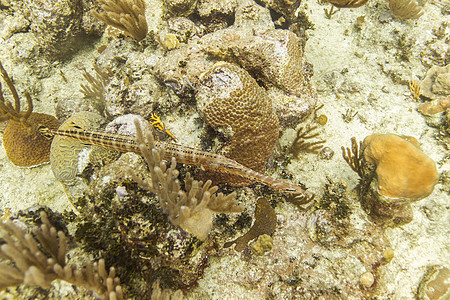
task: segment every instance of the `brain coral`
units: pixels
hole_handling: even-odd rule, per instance
[[[431,194],[438,178],[438,173],[434,162],[420,149],[418,141],[412,137],[389,134],[374,134],[365,138],[361,149],[366,161],[375,165],[379,193],[387,197],[394,198],[407,198],[417,200],[424,198]]]
[[[3,144],[9,159],[17,166],[28,167],[35,166],[49,161],[50,147],[52,140],[44,137],[32,129],[28,128],[21,122],[10,120],[3,135]],[[35,113],[31,113],[27,120],[27,122],[33,125],[40,124],[52,129],[58,129],[59,124],[56,118],[47,114]]]
[[[235,65],[221,62],[217,64],[210,70],[203,75],[198,84],[196,93],[197,107],[204,120],[215,129],[222,127],[226,128],[231,127],[232,131],[231,143],[225,146],[222,154],[256,171],[261,172],[278,138],[278,119],[274,111],[271,100],[257,83],[246,71]],[[226,182],[232,185],[245,185],[251,183],[239,177],[226,174],[215,174],[215,179],[220,182]]]
[[[55,136],[51,145],[50,158],[51,168],[56,179],[62,183],[72,185],[76,182],[75,180],[78,170],[78,155],[81,150],[86,147],[84,144],[76,140],[60,136]],[[90,130],[98,129],[103,121],[103,119],[100,115],[90,112],[78,112],[73,115],[64,122],[59,128],[61,130],[67,130],[75,127]]]

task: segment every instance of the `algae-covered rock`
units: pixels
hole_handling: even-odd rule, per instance
[[[84,2],[80,0],[66,0],[58,1],[54,0],[50,1],[40,0],[27,0],[30,16],[31,24],[30,29],[39,42],[42,54],[51,60],[55,59],[64,59],[68,57],[82,46],[87,39],[87,33],[84,29],[82,24],[85,11]]]

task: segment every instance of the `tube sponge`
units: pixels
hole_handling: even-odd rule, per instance
[[[374,134],[365,138],[361,149],[365,160],[370,163],[376,165],[376,172],[378,187],[378,192],[382,195],[391,198],[408,198],[414,200],[418,200],[426,197],[431,194],[438,178],[438,174],[435,163],[420,149],[418,141],[415,138],[407,136],[400,136],[393,134]]]

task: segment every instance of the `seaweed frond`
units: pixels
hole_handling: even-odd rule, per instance
[[[146,8],[144,0],[99,0],[103,11],[101,12],[93,11],[93,15],[98,19],[112,26],[121,30],[125,33],[133,37],[139,41],[145,38],[148,32],[148,27],[145,15],[145,10]]]
[[[308,140],[318,137],[320,133],[313,133],[319,126],[309,126],[305,127],[300,127],[297,132],[297,135],[290,147],[289,151],[298,159],[300,152],[306,152],[313,153],[317,154],[322,149],[323,145],[326,141],[324,140],[318,140],[309,142]]]
[[[236,243],[235,250],[240,252],[244,250],[247,246],[250,241],[255,239],[264,234],[270,235],[274,233],[276,228],[277,218],[275,211],[268,202],[266,198],[259,198],[256,205],[255,214],[255,221],[253,225],[247,233],[233,241],[227,242],[224,244],[224,248],[227,248]]]
[[[347,147],[346,149],[343,145],[341,148],[342,150],[342,154],[344,159],[351,168],[354,171],[358,174],[360,178],[364,178],[363,160],[362,155],[360,151],[362,144],[361,140],[358,145],[355,137],[351,137],[351,149]]]

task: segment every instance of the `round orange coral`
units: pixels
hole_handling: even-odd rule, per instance
[[[50,148],[52,140],[44,137],[34,129],[26,127],[23,123],[14,120],[10,120],[3,135],[3,143],[7,156],[16,166],[29,167],[41,164],[49,161]],[[40,124],[52,129],[58,129],[59,124],[56,118],[48,114],[32,113],[26,121],[30,124]]]
[[[408,198],[418,200],[426,197],[431,194],[438,178],[438,173],[435,164],[419,147],[418,141],[413,137],[390,134],[374,134],[365,138],[362,149],[365,160],[370,163],[376,165],[376,173],[379,193],[387,197],[394,198]]]

